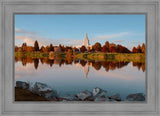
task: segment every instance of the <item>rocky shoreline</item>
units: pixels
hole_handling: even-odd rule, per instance
[[[68,96],[62,97],[58,95],[57,91],[46,84],[38,82],[33,83],[18,81],[16,81],[15,94],[15,101],[113,101],[118,102],[122,101],[121,96],[117,93],[114,94],[110,96],[107,95],[107,91],[97,87],[92,90],[92,92],[85,90],[76,94],[73,96]],[[145,101],[145,95],[142,93],[132,93],[134,94],[130,94],[126,97],[125,101]]]

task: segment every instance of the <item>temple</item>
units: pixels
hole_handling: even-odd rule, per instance
[[[85,40],[84,38],[83,43],[83,45],[87,48],[88,48],[90,44],[89,43],[88,37],[86,32]]]
[[[87,32],[83,41],[82,45],[77,45],[76,48],[80,48],[83,44],[86,48],[87,50],[89,46],[91,49],[92,47],[89,42],[89,40],[87,34]]]

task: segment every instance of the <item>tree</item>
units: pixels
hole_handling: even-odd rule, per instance
[[[141,50],[143,54],[144,53],[145,55],[145,44],[143,42]]]
[[[52,44],[50,44],[49,51],[54,51],[54,48]]]
[[[34,51],[39,51],[39,47],[37,39],[34,44]]]
[[[79,52],[79,49],[75,47],[72,49],[76,52]]]
[[[107,41],[106,40],[105,45],[108,49],[109,47],[109,42]]]
[[[132,51],[133,53],[137,53],[137,48],[135,47],[133,47]]]
[[[85,46],[81,46],[80,49],[81,53],[82,52],[88,51],[87,50]]]
[[[111,46],[109,49],[110,52],[115,53],[116,51],[116,47],[115,46]]]
[[[27,46],[26,49],[27,52],[33,52],[34,50],[35,49],[31,46]]]
[[[15,52],[19,51],[18,50],[18,46],[15,46]]]
[[[43,46],[41,46],[40,50],[41,52],[45,52],[45,47]]]
[[[26,52],[27,46],[26,42],[25,44],[24,42],[22,45],[22,51],[25,52]]]
[[[45,52],[49,52],[50,50],[50,46],[46,46],[45,48]]]
[[[101,45],[98,41],[97,43],[96,43],[91,47],[96,51],[101,51]]]
[[[139,44],[137,47],[137,51],[138,53],[142,53],[141,46]]]
[[[109,52],[109,48],[105,45],[104,45],[101,50],[103,52]]]

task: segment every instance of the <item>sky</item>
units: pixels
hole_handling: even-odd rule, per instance
[[[107,40],[111,43],[120,44],[124,46],[125,46],[131,50],[134,46],[138,46],[138,44],[146,43],[145,42],[145,15],[141,14],[136,14],[138,15],[132,14],[130,15],[126,14],[124,15],[120,14],[114,15],[110,14],[97,14],[93,15],[85,14],[86,15],[78,14],[79,15],[73,14],[44,14],[46,15],[38,14],[30,14],[32,15],[27,14],[23,15],[24,14],[16,14],[15,17],[15,45],[20,46],[25,42],[30,46],[34,45],[35,40],[38,40],[40,46],[44,46],[49,45],[52,43],[54,45],[60,45],[58,44],[64,45],[75,46],[82,45],[86,32],[87,32],[90,44],[92,45],[98,42],[103,46]]]

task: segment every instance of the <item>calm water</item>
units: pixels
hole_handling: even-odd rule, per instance
[[[109,96],[115,93],[119,93],[122,98],[122,100],[124,100],[128,94],[137,93],[144,93],[145,95],[145,63],[129,62],[104,61],[102,62],[95,61],[73,60],[69,59],[65,60],[57,59],[51,59],[45,58],[41,59],[23,58],[15,58],[15,81],[19,80],[21,81],[40,82],[48,84],[56,90],[57,90],[60,95],[61,96],[74,95],[84,90],[87,90],[92,91],[93,88],[98,87],[102,89],[107,90]]]

